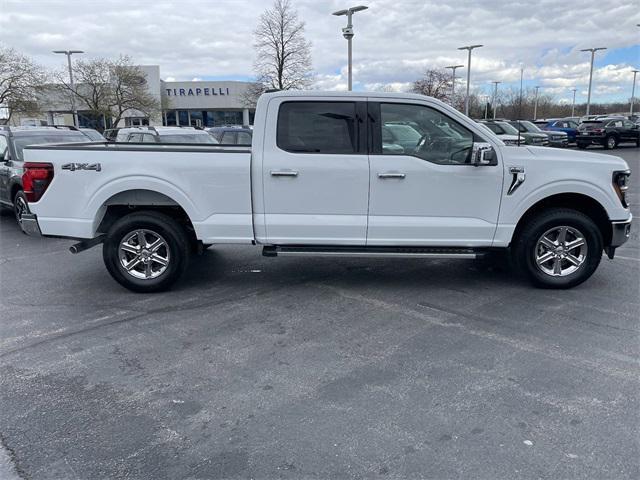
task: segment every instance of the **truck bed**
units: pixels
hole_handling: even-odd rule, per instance
[[[93,239],[107,206],[145,202],[150,205],[175,205],[181,207],[191,220],[198,239],[206,243],[250,243],[253,239],[251,200],[251,152],[249,148],[188,145],[172,145],[87,143],[34,146],[25,149],[25,161],[52,163],[54,170],[53,180],[41,199],[29,206],[37,216],[43,235]]]

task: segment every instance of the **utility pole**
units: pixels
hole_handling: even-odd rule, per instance
[[[534,111],[534,121],[537,120],[537,116],[538,98],[538,93],[540,86],[535,86],[535,92]]]
[[[338,16],[347,16],[347,26],[342,29],[343,35],[348,42],[348,91],[352,91],[352,39],[354,35],[352,20],[353,13],[368,9],[368,7],[361,5],[334,12],[333,15]]]
[[[72,111],[73,117],[74,126],[79,126],[78,122],[78,118],[75,100],[75,89],[73,77],[71,58],[71,54],[81,54],[85,51],[75,50],[57,50],[52,53],[60,54],[64,54],[67,56],[69,76],[70,78],[70,87],[72,91],[71,100]]]
[[[497,98],[498,84],[503,83],[499,81],[491,81],[494,85],[494,91],[492,103],[493,117],[494,120],[496,118],[497,102]]]
[[[455,73],[457,68],[460,68],[465,66],[463,65],[450,65],[452,66],[447,66],[444,68],[452,69],[452,84],[451,101],[451,105],[454,106],[455,98],[455,80],[456,76]]]
[[[469,116],[469,103],[470,87],[471,57],[471,53],[473,49],[483,47],[483,45],[478,44],[476,45],[471,45],[457,48],[460,50],[468,50],[467,76],[466,94],[465,101],[465,115]]]
[[[575,115],[575,105],[576,93],[577,89],[575,88],[572,89],[573,94],[572,109],[571,113],[571,117],[574,117]]]
[[[582,52],[591,52],[591,57],[590,70],[589,79],[588,94],[586,110],[586,115],[588,116],[590,112],[590,104],[592,87],[592,83],[593,69],[595,52],[608,49],[605,47],[597,47],[595,48],[585,49],[581,49]]]

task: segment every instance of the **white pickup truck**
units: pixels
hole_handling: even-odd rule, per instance
[[[434,99],[410,94],[362,93],[279,92],[262,95],[257,106],[252,147],[128,144],[71,144],[26,148],[23,182],[30,209],[21,222],[26,233],[82,240],[70,248],[74,253],[102,243],[105,266],[117,282],[134,291],[147,292],[167,289],[183,274],[193,253],[211,245],[227,243],[261,245],[265,256],[295,255],[471,258],[499,251],[508,253],[515,265],[540,287],[569,288],[586,280],[596,270],[604,251],[612,259],[616,248],[628,239],[632,216],[625,199],[630,173],[626,161],[613,156],[541,147],[506,146],[500,139],[454,109]]]

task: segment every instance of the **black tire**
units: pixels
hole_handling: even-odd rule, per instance
[[[608,135],[605,139],[603,145],[605,149],[615,149],[618,145],[618,138],[614,135]]]
[[[577,147],[580,149],[586,149],[588,146],[588,144],[584,143],[577,143]]]
[[[187,268],[191,252],[189,238],[183,227],[169,216],[155,211],[142,211],[127,215],[115,222],[107,234],[103,247],[103,258],[106,268],[114,279],[124,287],[134,292],[149,293],[167,290],[179,280]],[[133,248],[130,242],[134,242],[141,247],[136,249],[137,253],[121,250],[121,243],[127,242],[127,248]],[[129,273],[122,262],[133,263],[133,259],[138,261]],[[162,240],[159,250],[153,250],[150,242]],[[145,244],[143,249],[141,239],[136,232],[142,232]],[[155,259],[166,261],[166,265],[159,264]],[[147,274],[149,278],[142,278]]]
[[[30,213],[26,196],[22,190],[18,190],[13,198],[13,209],[14,215],[19,226],[23,225],[22,224],[22,215],[26,213]]]
[[[592,219],[583,213],[571,209],[557,208],[543,211],[529,220],[519,233],[513,244],[514,264],[534,285],[543,288],[565,289],[579,285],[590,277],[599,265],[602,256],[603,246],[602,236],[598,227]],[[538,243],[546,233],[553,234],[555,228],[562,231],[563,227],[567,227],[566,234],[569,245],[580,237],[573,234],[579,232],[586,245],[586,252],[581,251],[582,247],[576,247],[569,251],[561,249],[556,238],[556,251]],[[554,256],[546,262],[539,266],[536,260],[537,255],[540,259],[551,252]],[[556,254],[570,256],[572,260],[583,260],[578,267],[565,258],[556,258]],[[560,269],[566,267],[566,273],[554,277],[556,262],[560,262]],[[554,271],[550,273],[545,273],[545,269]],[[576,267],[575,271],[571,271],[572,267]]]

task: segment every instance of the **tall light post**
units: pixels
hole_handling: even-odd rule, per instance
[[[630,115],[633,115],[634,102],[635,88],[636,80],[636,76],[639,71],[640,70],[634,70],[632,71],[633,75],[633,78],[632,91],[630,103]]]
[[[606,47],[598,47],[594,48],[586,49],[581,49],[582,52],[591,52],[591,57],[590,70],[589,79],[588,94],[586,110],[586,115],[588,116],[590,112],[590,105],[592,85],[593,68],[595,52],[602,50],[606,50]]]
[[[68,66],[70,81],[70,85],[72,92],[71,98],[71,102],[73,117],[74,126],[78,126],[78,118],[77,111],[75,103],[75,89],[73,77],[71,58],[71,54],[81,54],[85,51],[75,50],[57,50],[52,53],[61,54],[65,54],[67,57]]]
[[[576,93],[577,89],[575,88],[572,89],[573,95],[572,106],[571,117],[574,117],[575,115],[575,105]]]
[[[538,98],[538,94],[540,86],[535,86],[535,92],[534,111],[534,121],[537,120],[537,116]]]
[[[460,47],[459,46],[458,50],[468,50],[467,76],[466,94],[465,101],[465,115],[469,116],[469,105],[470,83],[471,59],[471,53],[473,49],[482,47],[484,46],[479,44],[477,45],[472,45]]]
[[[463,65],[449,65],[451,66],[447,66],[444,68],[452,69],[452,83],[451,102],[452,106],[454,105],[455,97],[455,81],[456,77],[455,73],[457,68],[461,68],[465,66]]]
[[[343,35],[348,42],[348,90],[352,91],[352,39],[354,35],[352,20],[353,13],[368,9],[368,7],[366,6],[361,5],[334,12],[333,15],[338,16],[347,16],[347,26],[342,29]]]
[[[492,116],[494,120],[496,118],[497,102],[497,98],[498,84],[503,83],[499,81],[491,81],[494,85],[494,92],[493,96],[492,105],[493,115]]]
[[[521,120],[522,114],[522,110],[523,90],[523,77],[524,67],[522,63],[520,63],[520,68],[521,72],[520,79],[520,89],[519,98],[518,119]]]

